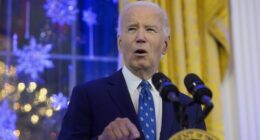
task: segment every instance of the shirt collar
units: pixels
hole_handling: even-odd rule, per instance
[[[142,79],[133,74],[126,66],[123,66],[122,72],[126,82],[130,95],[131,94],[135,93],[134,92],[138,87],[142,80]]]
[[[135,93],[134,92],[138,87],[142,80],[142,79],[135,75],[124,65],[122,71],[124,77],[128,88],[129,93],[131,94]],[[160,97],[158,91],[157,91],[152,83],[151,78],[147,81],[150,83],[151,87],[151,91],[153,91],[157,93],[158,94],[154,94],[159,97]]]

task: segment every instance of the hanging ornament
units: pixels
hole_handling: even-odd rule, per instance
[[[95,13],[94,14],[91,8],[87,9],[89,10],[84,10],[83,14],[83,18],[82,20],[88,25],[89,31],[89,39],[88,37],[89,43],[89,56],[90,58],[94,58],[94,41],[93,43],[94,37],[94,32],[93,25],[96,24],[96,17],[97,17]]]
[[[68,102],[68,98],[63,95],[64,94],[60,92],[57,94],[55,94],[50,97],[51,105],[53,109],[57,111],[63,109],[67,108]]]
[[[0,139],[3,140],[18,140],[18,138],[15,134],[16,126],[16,121],[17,117],[15,112],[9,108],[8,104],[8,100],[6,99],[5,99],[0,106]]]
[[[77,0],[46,0],[46,3],[44,4],[44,8],[46,11],[46,15],[51,18],[51,19],[53,23],[57,23],[61,25],[67,24],[69,25],[76,20],[78,11],[77,6]]]
[[[14,54],[18,57],[17,59],[17,63],[18,63],[16,67],[17,73],[23,73],[30,76],[33,80],[35,80],[39,77],[39,73],[41,73],[43,72],[45,68],[51,68],[54,66],[51,60],[49,60],[50,56],[49,52],[51,51],[52,47],[52,45],[50,44],[43,45],[41,44],[37,44],[35,38],[31,38],[30,41],[29,45],[25,45],[22,50],[18,49],[17,46],[13,46],[14,50],[13,48]],[[17,40],[17,36],[12,38],[16,38]],[[14,40],[13,42],[18,42]],[[13,43],[16,44],[18,43]]]
[[[84,10],[83,15],[83,21],[87,23],[89,25],[87,26],[91,26],[95,24],[96,24],[96,17],[97,17],[95,13],[93,12],[91,8],[87,9],[89,10]]]

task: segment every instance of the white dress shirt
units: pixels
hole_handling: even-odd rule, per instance
[[[142,89],[138,88],[139,84],[141,83],[142,79],[133,74],[126,66],[123,66],[122,72],[128,88],[128,90],[136,112],[138,111],[138,108],[139,94],[141,90]],[[151,79],[148,80],[152,88],[151,87],[151,91],[154,103],[155,108],[156,122],[156,139],[159,140],[160,136],[162,120],[162,100],[159,94],[159,93],[155,88],[151,81]]]

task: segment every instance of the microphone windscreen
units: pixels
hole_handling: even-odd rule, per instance
[[[198,84],[204,85],[204,83],[196,74],[190,73],[191,74],[187,74],[184,80],[184,83],[186,87],[189,92],[193,90],[193,89],[196,85],[195,84],[199,85]]]
[[[160,72],[156,73],[152,76],[152,82],[155,87],[159,92],[161,97],[162,97],[163,100],[168,101],[179,102],[178,98],[177,96],[179,95],[179,91],[177,87],[171,83],[170,79],[162,73]],[[171,98],[173,99],[168,99]]]
[[[166,81],[169,82],[170,80],[162,73],[160,72],[155,73],[152,77],[152,82],[156,89],[159,90],[160,90],[160,87],[162,84],[163,83]]]
[[[195,74],[191,73],[187,75],[186,76],[184,80],[184,83],[188,92],[192,94],[195,101],[200,102],[203,96],[209,96],[207,97],[212,98],[212,93],[210,89],[206,86],[205,87],[204,82]]]

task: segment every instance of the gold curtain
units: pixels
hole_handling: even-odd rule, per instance
[[[213,98],[214,108],[206,120],[207,130],[222,140],[224,140],[222,105],[220,87],[227,67],[230,50],[229,33],[229,23],[228,4],[228,0],[150,0],[160,5],[168,13],[171,31],[171,38],[169,50],[163,59],[160,66],[160,70],[172,79],[173,82],[179,87],[180,91],[187,93],[183,81],[184,78],[187,73],[195,73],[202,78],[205,83],[213,92]],[[137,0],[120,0],[120,7],[128,2]]]

